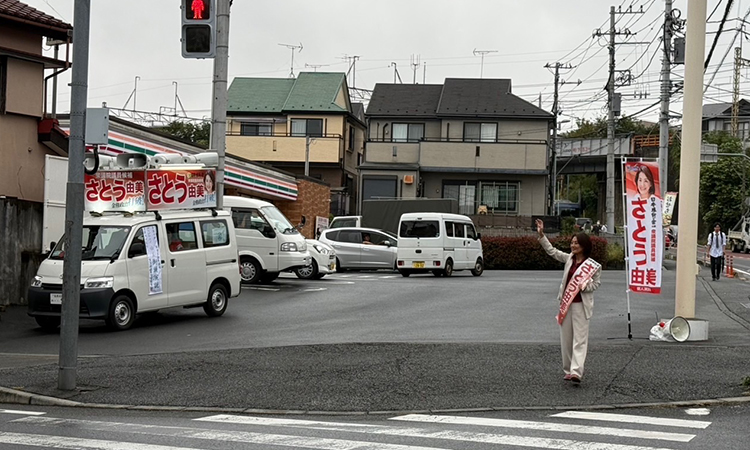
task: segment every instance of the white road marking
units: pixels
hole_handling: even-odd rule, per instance
[[[0,409],[0,414],[6,414],[27,415],[32,415],[34,416],[39,415],[43,415],[47,414],[44,412],[30,411],[14,410],[10,410]]]
[[[660,440],[680,442],[689,442],[696,436],[691,434],[674,433],[629,429],[621,429],[617,428],[541,422],[484,418],[476,417],[446,416],[414,414],[390,418],[392,420],[431,423],[469,425],[522,429],[567,433],[590,434],[594,435],[626,437],[642,439]]]
[[[709,415],[711,411],[707,408],[690,408],[685,411],[687,415],[702,416]]]
[[[106,450],[199,450],[195,448],[191,448],[170,446],[124,442],[109,441],[103,440],[42,435],[0,432],[0,443],[29,446],[41,447],[49,449],[65,449],[78,450],[83,449]]]
[[[31,422],[40,425],[53,425],[63,427],[74,427],[79,430],[113,431],[154,436],[178,437],[182,439],[198,439],[211,441],[213,449],[216,441],[233,442],[282,446],[296,448],[306,448],[328,450],[440,450],[436,448],[350,440],[302,436],[282,435],[254,432],[210,430],[184,427],[162,426],[70,419],[35,418],[44,419]],[[104,441],[37,435],[16,435],[13,439],[3,440],[4,436],[0,432],[0,443],[6,442],[50,448],[112,450],[187,450],[182,447],[136,444],[124,442]],[[29,422],[20,418],[18,421]]]
[[[264,291],[273,291],[275,292],[280,290],[280,288],[272,288],[262,287],[248,286],[246,287],[242,287],[242,289],[246,289]]]
[[[417,438],[440,439],[454,441],[549,449],[604,450],[667,450],[660,448],[580,441],[552,438],[531,437],[503,434],[474,433],[459,431],[434,431],[416,428],[405,428],[385,426],[313,421],[307,420],[283,419],[225,415],[216,415],[193,420],[201,421],[254,425],[281,426],[320,430],[363,433],[377,435]]]
[[[711,422],[689,420],[654,417],[646,416],[628,415],[579,411],[570,411],[552,415],[551,417],[555,417],[604,421],[633,423],[654,425],[704,429],[711,425]]]
[[[328,289],[323,287],[322,287],[320,288],[312,288],[302,289],[302,291],[307,292],[321,291],[325,291]]]

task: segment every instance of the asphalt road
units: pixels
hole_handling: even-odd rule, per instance
[[[473,277],[467,272],[456,273],[452,278],[436,278],[429,274],[404,278],[392,272],[355,272],[331,275],[317,281],[307,281],[284,275],[272,284],[246,287],[238,298],[231,299],[226,315],[216,319],[208,318],[200,308],[168,310],[139,317],[132,329],[122,333],[110,332],[100,321],[81,321],[78,345],[80,356],[111,355],[129,355],[318,344],[365,343],[559,343],[559,332],[554,319],[557,307],[555,297],[561,275],[561,271],[487,271],[480,277]],[[628,337],[628,296],[625,291],[625,271],[605,271],[602,275],[602,284],[597,293],[591,332],[591,342],[617,341]],[[0,336],[4,352],[23,354],[43,354],[57,356],[59,349],[59,333],[44,333],[21,307],[11,307],[6,312]],[[664,294],[657,296],[630,293],[631,328],[634,338],[646,338],[658,318],[670,318],[673,314],[674,277],[665,277]]]
[[[270,450],[280,448],[352,449],[375,448],[386,450],[450,449],[475,450],[506,448],[603,449],[642,450],[673,448],[688,450],[716,449],[731,450],[746,450],[747,424],[750,419],[750,407],[633,409],[621,411],[509,411],[451,414],[391,414],[376,416],[324,416],[286,417],[175,411],[165,412],[79,409],[12,405],[6,410],[0,409],[0,445],[3,449],[20,450],[32,447],[93,449],[137,448],[141,450],[178,450],[188,448],[209,448],[217,450],[246,448]]]

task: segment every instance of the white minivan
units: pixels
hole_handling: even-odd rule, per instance
[[[292,271],[312,264],[312,258],[308,251],[305,237],[289,221],[278,208],[269,202],[252,198],[232,196],[223,196],[223,209],[230,210],[234,225],[240,259],[242,281],[246,283],[272,282],[284,271]],[[304,218],[299,227],[304,226]]]
[[[462,215],[442,213],[405,213],[400,217],[398,240],[397,267],[402,276],[407,277],[414,273],[422,273],[430,271],[436,276],[451,276],[454,271],[471,270],[472,275],[480,277],[484,268],[483,253],[480,233],[476,232],[475,226],[469,217]]]
[[[209,317],[221,316],[225,312],[229,298],[240,295],[240,278],[237,247],[232,221],[228,211],[169,211],[160,213],[114,213],[85,215],[83,222],[80,309],[79,317],[87,319],[103,319],[111,329],[122,330],[130,328],[138,314],[174,307],[202,307]],[[67,249],[64,240],[50,246],[53,250],[41,264],[28,292],[28,312],[43,329],[54,330],[60,325],[61,319],[63,264]]]

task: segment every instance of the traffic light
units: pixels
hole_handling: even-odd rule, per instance
[[[216,53],[216,23],[215,12],[216,0],[182,0],[181,8],[182,10],[182,56],[185,58],[213,58]]]

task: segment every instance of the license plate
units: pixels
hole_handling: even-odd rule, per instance
[[[336,263],[334,262],[330,264],[329,265],[329,270],[335,270],[336,266]]]
[[[50,304],[53,305],[61,305],[62,303],[62,293],[51,293],[50,296]]]
[[[412,263],[412,267],[415,268],[424,268],[425,266],[425,262],[421,261],[415,261]]]

